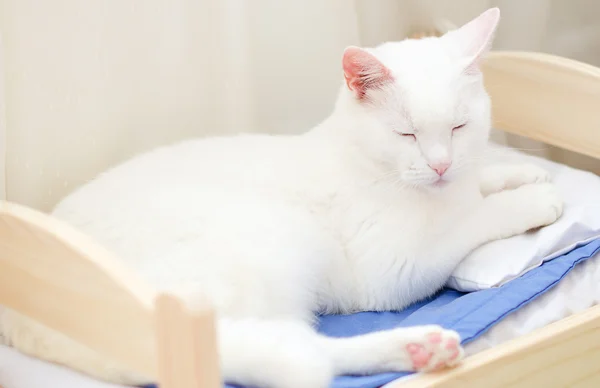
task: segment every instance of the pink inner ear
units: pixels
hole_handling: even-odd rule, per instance
[[[343,58],[343,65],[344,75],[348,88],[356,93],[357,98],[361,99],[365,98],[366,94],[369,89],[380,87],[386,83],[392,81],[390,70],[371,54],[364,50],[357,47],[350,47],[345,50]]]

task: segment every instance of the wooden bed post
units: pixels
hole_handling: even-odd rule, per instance
[[[155,304],[157,353],[159,388],[218,388],[222,387],[217,349],[215,318],[213,310],[209,308],[196,309],[184,304],[181,300],[174,296],[161,293],[157,298]]]

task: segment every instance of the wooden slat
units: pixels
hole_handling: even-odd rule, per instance
[[[0,201],[0,303],[24,314],[118,361],[147,376],[156,377],[156,355],[153,307],[154,292],[138,280],[136,276],[124,268],[110,253],[64,223],[31,209]]]
[[[495,128],[599,159],[600,157],[600,69],[577,61],[545,54],[526,52],[491,52],[483,67],[486,88],[491,95]]]
[[[215,319],[214,312],[202,305],[191,308],[180,300],[170,295],[160,295],[156,304],[157,333],[159,365],[159,380],[161,388],[218,388],[222,386],[218,363]]]

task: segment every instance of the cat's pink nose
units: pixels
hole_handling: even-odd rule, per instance
[[[450,161],[443,161],[445,162],[441,162],[429,164],[429,167],[435,171],[440,177],[447,171],[450,166],[452,162]]]

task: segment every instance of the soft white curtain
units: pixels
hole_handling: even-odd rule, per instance
[[[344,46],[358,43],[357,16],[351,2],[346,0],[311,1],[181,0],[104,0],[92,1],[70,0],[0,0],[0,30],[4,37],[7,114],[7,199],[47,210],[63,195],[109,166],[133,154],[159,145],[194,136],[244,131],[299,132],[315,124],[330,110],[340,83],[339,59]]]
[[[499,5],[503,11],[503,20],[498,36],[496,48],[543,50],[571,56],[583,55],[587,46],[581,43],[577,52],[563,31],[574,26],[564,19],[568,13],[572,22],[592,13],[587,8],[600,9],[600,4],[593,1],[531,0],[518,2],[513,0],[315,0],[293,1],[269,0],[51,0],[0,0],[0,34],[4,39],[3,53],[5,82],[3,92],[6,100],[6,128],[0,139],[6,138],[6,164],[6,190],[8,199],[46,210],[65,194],[109,166],[131,155],[165,143],[196,136],[242,132],[297,133],[313,126],[330,111],[341,82],[340,57],[344,47],[351,44],[373,45],[383,41],[403,39],[410,32],[436,25],[443,29],[463,23],[490,6]],[[588,43],[598,21],[586,16]]]

